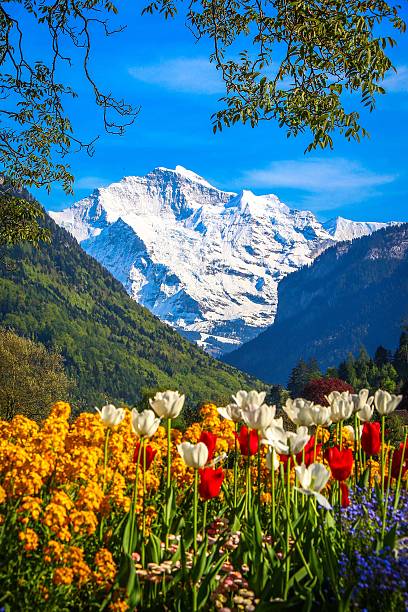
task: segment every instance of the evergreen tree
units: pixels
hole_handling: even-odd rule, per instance
[[[322,375],[316,359],[312,358],[307,362],[303,359],[300,360],[296,366],[292,369],[288,384],[288,388],[292,397],[299,397],[308,382],[313,379]]]
[[[380,368],[384,365],[392,360],[392,356],[391,351],[390,351],[381,345],[376,349],[376,350],[374,358],[376,365]]]
[[[355,360],[353,355],[350,352],[347,359],[339,365],[338,371],[340,379],[345,380],[354,387],[358,389],[358,382],[355,365]]]
[[[317,359],[313,357],[308,360],[307,365],[309,369],[309,381],[315,378],[320,378],[322,375],[322,373],[319,365]]]
[[[404,381],[408,379],[408,326],[404,326],[403,331],[400,337],[399,346],[394,356],[393,364],[399,375]]]

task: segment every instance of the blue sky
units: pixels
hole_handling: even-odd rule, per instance
[[[336,137],[334,150],[304,155],[308,137],[286,138],[285,132],[272,122],[264,122],[254,129],[246,126],[236,126],[213,135],[210,117],[221,105],[216,101],[223,93],[223,85],[215,68],[208,62],[209,46],[201,42],[197,44],[181,16],[167,22],[158,16],[141,16],[127,9],[118,16],[119,23],[127,23],[126,31],[105,40],[101,33],[96,33],[92,62],[93,73],[102,87],[136,105],[141,105],[141,111],[134,125],[122,137],[103,134],[101,116],[94,104],[79,67],[74,65],[68,74],[72,86],[79,94],[79,98],[68,106],[78,136],[85,140],[100,134],[94,156],[89,158],[84,152],[69,156],[69,161],[76,179],[74,197],[65,196],[59,187],[54,188],[50,196],[40,191],[39,197],[48,209],[60,209],[88,194],[96,187],[106,185],[127,175],[142,175],[157,166],[174,167],[179,164],[195,171],[220,188],[235,191],[245,188],[258,193],[274,193],[289,206],[312,210],[323,220],[339,215],[358,220],[408,220],[408,179],[407,175],[408,141],[408,35],[400,37],[398,48],[391,52],[399,73],[387,80],[388,94],[380,99],[374,113],[363,113],[363,124],[372,136],[359,143],[348,143],[340,136]],[[42,33],[37,29],[29,41],[32,53],[40,53],[45,43]]]

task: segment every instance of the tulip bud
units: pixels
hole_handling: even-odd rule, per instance
[[[361,446],[363,450],[367,456],[377,455],[380,451],[381,447],[381,426],[379,422],[372,422],[374,423],[365,422],[363,428],[361,436]]]
[[[266,396],[266,392],[258,392],[254,390],[248,392],[241,390],[234,396],[232,398],[237,406],[242,409],[242,408],[252,410],[259,408],[263,403]]]
[[[236,423],[242,420],[241,408],[236,404],[229,404],[228,406],[222,407],[217,408],[219,414],[224,418],[232,421]]]
[[[382,416],[388,415],[394,411],[402,400],[403,395],[393,395],[385,391],[381,390],[377,390],[374,396],[374,400],[375,406],[379,414]]]
[[[183,442],[177,446],[178,451],[183,460],[187,466],[197,469],[204,467],[207,462],[208,458],[208,448],[204,442],[198,442],[197,444],[193,444],[189,442]]]
[[[241,410],[243,420],[248,427],[252,429],[260,430],[265,429],[273,424],[276,410],[276,406],[270,406],[263,404],[258,408],[249,410],[245,408]]]
[[[152,437],[156,432],[160,424],[161,419],[156,417],[155,413],[151,410],[148,409],[143,411],[140,414],[136,409],[132,409],[132,427],[135,433],[141,437]]]
[[[99,414],[101,419],[107,427],[111,428],[117,425],[124,419],[125,415],[125,411],[120,408],[116,408],[112,403],[107,405],[103,406],[101,410],[97,407],[95,408]]]
[[[153,399],[149,399],[150,406],[159,417],[164,418],[176,418],[180,413],[183,407],[185,399],[185,395],[180,395],[178,391],[174,391],[166,390],[168,391],[156,393]]]

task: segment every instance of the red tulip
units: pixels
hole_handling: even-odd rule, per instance
[[[149,468],[158,450],[154,450],[150,445],[146,445],[145,449],[146,457],[146,470]],[[133,459],[134,463],[138,463],[139,452],[140,446],[140,442],[138,442],[135,447]],[[143,447],[140,453],[140,465],[143,470]]]
[[[216,446],[217,436],[208,431],[203,431],[200,437],[199,442],[203,442],[207,447],[208,451],[208,458],[207,460],[208,462],[212,460]]]
[[[258,432],[255,430],[248,430],[247,426],[242,426],[240,430],[239,435],[235,432],[234,433],[239,443],[241,452],[242,455],[247,456],[253,455],[257,453],[259,446],[259,441]]]
[[[199,470],[200,477],[200,481],[198,486],[198,490],[200,495],[202,499],[206,501],[219,495],[224,478],[224,473],[222,468],[215,469],[208,467]]]
[[[340,450],[338,446],[334,446],[326,449],[324,456],[328,462],[331,470],[332,476],[335,480],[342,481],[346,480],[350,476],[353,465],[353,452],[349,449]]]
[[[349,490],[347,484],[344,482],[340,482],[340,492],[341,506],[344,508],[348,507],[350,504],[349,494]]]
[[[398,478],[401,469],[401,477],[403,477],[408,469],[408,443],[405,448],[405,453],[404,450],[404,445],[405,444],[401,443],[398,449],[394,453],[392,458],[391,469],[391,476],[394,478]],[[402,469],[400,467],[403,462]]]
[[[300,463],[304,462],[306,466],[308,466],[315,462],[317,457],[321,450],[322,444],[316,444],[316,453],[315,455],[314,448],[315,439],[313,435],[304,448],[304,461],[303,458],[303,451],[297,454],[296,457],[297,462]]]
[[[376,455],[380,452],[381,446],[381,427],[380,422],[365,422],[363,428],[361,436],[361,446],[365,453],[369,456]]]

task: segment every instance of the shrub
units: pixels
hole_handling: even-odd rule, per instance
[[[355,392],[353,387],[343,380],[336,378],[316,378],[307,383],[301,395],[304,398],[314,402],[316,404],[328,406],[329,404],[326,398],[332,391],[337,391],[341,392],[348,391],[351,393]]]

